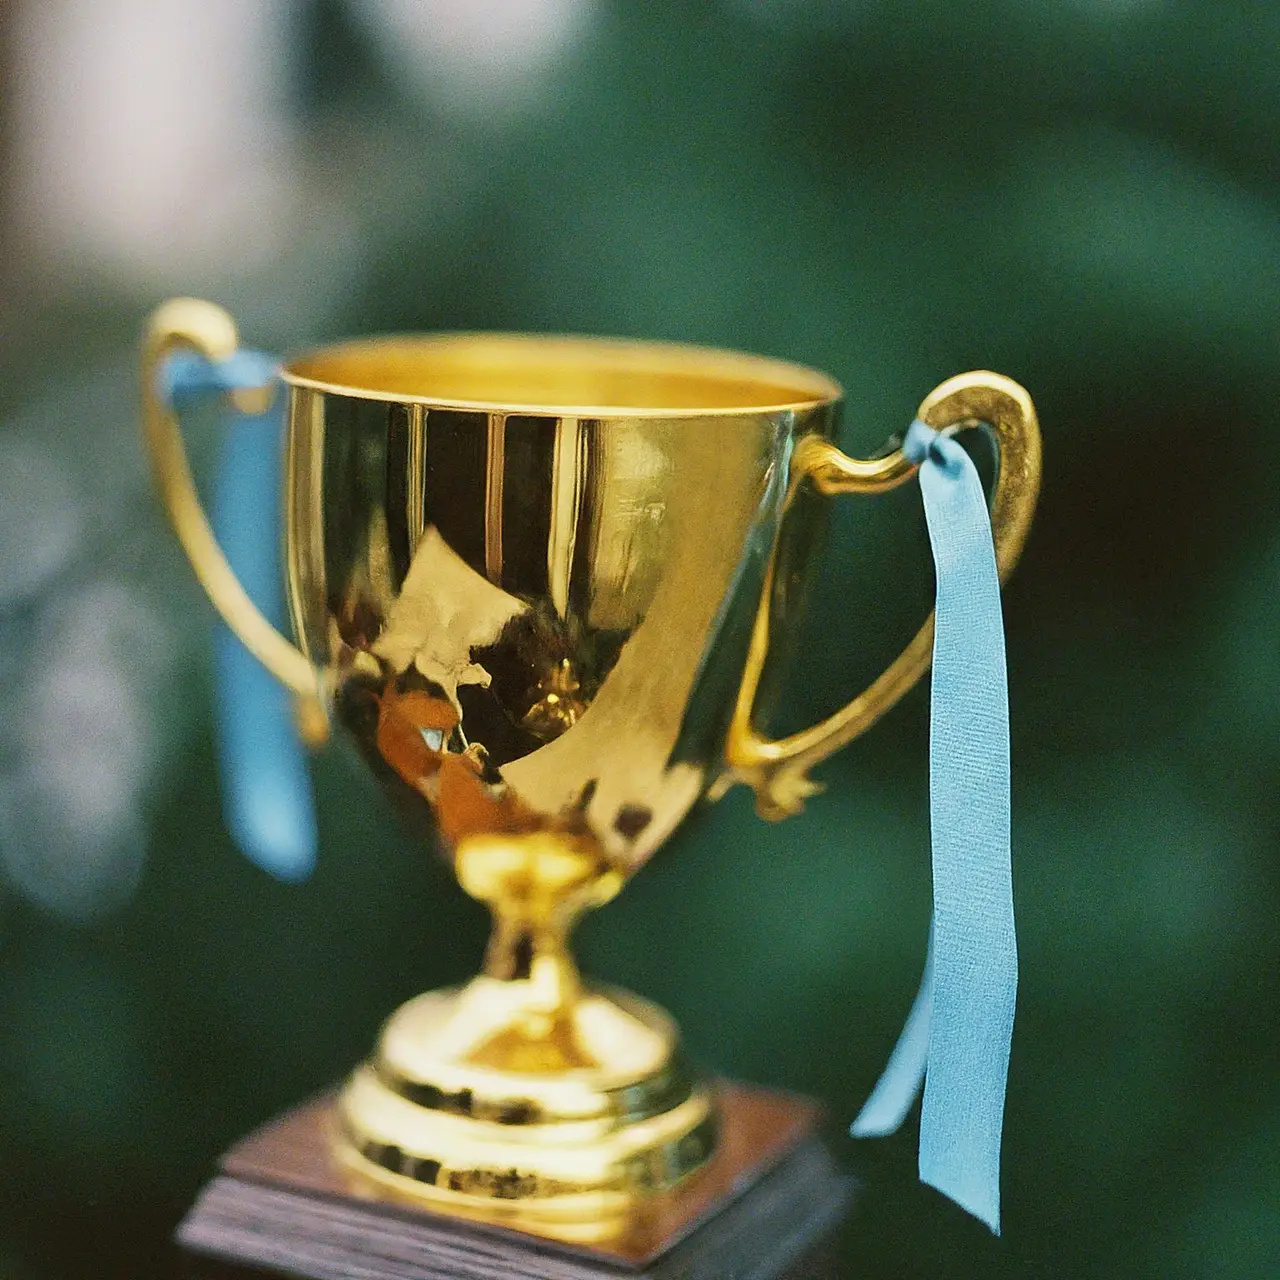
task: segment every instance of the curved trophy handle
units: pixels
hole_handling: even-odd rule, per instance
[[[314,739],[325,716],[319,700],[325,679],[309,658],[267,621],[245,591],[215,539],[196,490],[177,418],[156,383],[164,358],[176,349],[188,348],[214,362],[233,356],[239,345],[234,321],[224,310],[203,300],[180,298],[166,302],[152,314],[145,331],[142,364],[143,433],[159,492],[174,528],[201,585],[227,625],[266,669],[299,697],[299,720],[305,736]],[[263,412],[277,389],[269,386],[231,392],[236,405],[246,412]]]
[[[755,788],[760,815],[775,820],[800,811],[805,798],[820,788],[807,778],[808,770],[870,727],[916,683],[930,665],[934,630],[933,613],[895,661],[871,685],[840,710],[817,725],[777,741],[757,733],[751,718],[769,643],[769,616],[773,571],[771,563],[752,637],[745,671],[726,741],[726,761],[736,777]],[[1028,393],[1018,384],[1002,375],[981,371],[958,375],[941,384],[922,403],[917,417],[937,431],[985,425],[993,429],[1000,453],[992,504],[992,525],[998,571],[1002,583],[1016,563],[1025,543],[1037,499],[1041,472],[1041,441],[1036,413]],[[800,442],[792,461],[791,487],[809,478],[822,494],[879,493],[896,487],[915,475],[917,468],[899,449],[881,459],[866,461],[850,458],[828,441],[811,435]]]

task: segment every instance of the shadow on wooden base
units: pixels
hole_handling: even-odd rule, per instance
[[[178,1231],[188,1276],[214,1280],[281,1274],[316,1280],[487,1280],[501,1276],[506,1280],[727,1280],[809,1280],[830,1274],[823,1244],[850,1207],[855,1182],[840,1172],[816,1133],[817,1107],[803,1098],[735,1084],[720,1085],[721,1141],[707,1168],[686,1185],[653,1199],[626,1231],[605,1243],[573,1244],[541,1237],[522,1230],[441,1215],[402,1200],[387,1199],[347,1171],[330,1154],[331,1097],[321,1098],[282,1117],[232,1149]]]

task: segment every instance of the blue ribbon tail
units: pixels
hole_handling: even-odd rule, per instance
[[[315,868],[317,837],[312,785],[304,751],[296,733],[291,696],[244,647],[221,621],[214,635],[217,728],[225,821],[237,846],[254,864],[279,879],[294,882],[306,879]],[[232,414],[223,439],[212,508],[214,531],[233,569],[255,604],[278,629],[285,625],[280,556],[280,508],[283,416],[275,408],[262,415]]]
[[[916,421],[903,447],[921,465],[920,481],[936,570],[937,610],[931,697],[930,768],[933,898],[930,957],[923,986],[890,1063],[854,1127],[855,1135],[891,1132],[904,1118],[924,1073],[918,1176],[1000,1234],[1000,1147],[1017,984],[1017,958],[1012,896],[1007,676],[998,579],[989,516],[981,483],[971,460],[959,445]]]
[[[304,750],[296,730],[291,696],[260,664],[221,621],[214,633],[215,723],[224,819],[237,848],[256,866],[282,881],[297,882],[308,878],[316,863],[317,833],[312,784]],[[214,532],[232,568],[255,605],[276,628],[287,629],[280,549],[280,510],[284,429],[283,396],[278,394],[265,414],[228,413],[219,455],[210,514]],[[163,390],[175,404],[200,393],[263,385],[275,379],[275,362],[261,353],[241,350],[227,360],[213,364],[191,353],[177,353],[162,366]]]
[[[926,1072],[932,1006],[933,980],[932,938],[930,944],[923,978],[904,1027],[881,1076],[851,1127],[850,1133],[856,1138],[882,1137],[897,1131],[905,1120],[919,1094]]]

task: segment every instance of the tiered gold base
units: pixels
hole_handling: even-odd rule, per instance
[[[690,1071],[679,1057],[675,1025],[662,1010],[629,994],[587,989],[559,1012],[540,1015],[530,1008],[528,983],[481,976],[462,989],[426,993],[405,1005],[385,1025],[373,1060],[355,1071],[340,1099],[338,1149],[344,1161],[384,1189],[448,1212],[516,1225],[558,1224],[559,1232],[593,1239],[633,1210],[638,1200],[675,1186],[707,1162],[715,1146],[716,1115],[711,1088]]]

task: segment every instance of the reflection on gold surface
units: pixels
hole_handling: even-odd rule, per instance
[[[928,666],[928,625],[881,680],[822,725],[775,743],[760,734],[760,688],[772,637],[790,633],[810,563],[778,552],[784,520],[794,548],[808,546],[828,493],[876,492],[907,481],[915,471],[897,450],[871,463],[846,458],[832,443],[839,390],[820,373],[754,357],[645,343],[497,335],[369,340],[323,351],[288,364],[289,436],[286,503],[290,594],[300,654],[228,586],[198,512],[172,418],[149,397],[148,432],[178,530],[222,613],[294,689],[330,692],[333,713],[395,797],[429,820],[464,889],[491,907],[495,926],[482,975],[460,991],[424,995],[391,1018],[372,1061],[354,1075],[341,1103],[344,1158],[382,1184],[472,1214],[515,1199],[522,1215],[596,1230],[635,1197],[674,1185],[705,1161],[715,1137],[712,1097],[680,1061],[674,1025],[651,1005],[583,985],[566,944],[576,918],[615,895],[702,796],[738,780],[752,784],[767,817],[793,812],[810,789],[807,770],[882,714]],[[1038,428],[1026,392],[993,374],[971,374],[943,385],[920,411],[935,428],[979,418],[994,425],[1002,452],[993,523],[1002,572],[1013,565],[1029,524],[1039,478]],[[154,321],[147,368],[176,342],[223,354],[235,340],[226,317],[189,302]]]
[[[522,718],[522,725],[541,738],[548,740],[558,736],[574,725],[586,708],[579,695],[581,687],[569,658],[565,658],[534,686],[534,692],[540,695]]]
[[[447,1205],[518,1198],[525,1216],[595,1221],[596,1229],[635,1195],[679,1182],[708,1157],[714,1132],[711,1096],[679,1062],[673,1025],[646,1005],[585,987],[568,952],[568,934],[579,914],[608,900],[660,845],[719,771],[727,708],[722,690],[698,681],[714,644],[742,660],[764,580],[759,546],[772,543],[781,514],[789,446],[798,431],[831,429],[831,402],[812,405],[808,413],[612,417],[399,405],[302,389],[294,391],[290,511],[314,511],[320,489],[323,532],[289,540],[293,581],[325,584],[324,610],[298,591],[297,630],[316,664],[333,673],[336,715],[401,800],[422,806],[466,890],[492,908],[495,924],[482,976],[460,992],[428,996],[389,1023],[372,1064],[355,1075],[343,1101],[346,1156],[377,1179],[391,1178],[383,1153],[394,1138],[398,1189],[410,1168],[417,1193]],[[440,1116],[428,1100],[466,1095],[470,1114]]]
[[[343,602],[349,620],[361,617],[368,651],[399,676],[412,667],[456,706],[458,685],[488,686],[492,678],[482,665],[472,660],[472,654],[495,644],[509,621],[528,610],[524,603],[487,582],[452,551],[435,526],[429,526],[418,541],[407,577],[399,585],[398,597],[382,619],[373,597],[349,596]],[[370,584],[378,580],[370,574]]]
[[[316,664],[334,672],[337,711],[346,726],[430,807],[430,816],[450,847],[465,834],[550,829],[588,841],[602,861],[628,874],[644,862],[720,769],[713,732],[700,751],[672,757],[692,717],[713,723],[724,707],[699,705],[693,687],[710,639],[735,627],[746,641],[763,579],[748,584],[740,573],[752,535],[770,539],[782,512],[776,475],[798,423],[796,414],[712,417],[696,423],[652,417],[605,421],[517,415],[425,409],[402,440],[389,407],[352,398],[327,406],[321,432],[307,422],[298,437],[327,455],[298,474],[384,473],[380,489],[414,496],[361,517],[337,520],[326,504],[324,537],[291,547],[296,579],[325,582],[332,605],[321,632],[298,620]],[[394,567],[389,587],[381,567],[385,560]],[[410,529],[422,530],[410,551]]]

